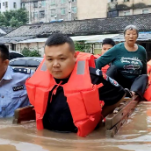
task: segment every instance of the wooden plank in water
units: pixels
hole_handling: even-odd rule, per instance
[[[128,102],[128,104],[126,104],[126,106],[122,109],[121,109],[120,113],[116,113],[119,114],[120,114],[120,116],[117,116],[117,121],[114,115],[113,117],[115,118],[112,119],[107,120],[110,121],[109,124],[111,128],[110,129],[106,129],[106,136],[109,137],[114,137],[114,136],[118,131],[122,125],[126,122],[129,116],[130,116],[137,105],[139,101],[138,102],[138,98],[135,98]],[[115,121],[118,122],[114,125],[110,125],[116,122]],[[119,121],[119,117],[123,117],[120,119]],[[124,115],[121,115],[122,113]],[[107,122],[106,124],[108,124]],[[114,119],[114,122],[113,121]]]
[[[15,111],[13,122],[14,124],[18,124],[22,122],[22,121],[26,121],[35,120],[35,111],[33,106],[26,106],[28,107],[19,108],[16,110]]]
[[[106,120],[105,125],[107,130],[109,130],[120,121],[121,121],[124,116],[128,114],[128,112],[134,107],[132,106],[136,106],[138,102],[139,101],[135,98],[132,98],[127,101],[124,101],[123,104],[120,104],[119,107],[116,108],[113,112],[116,110],[117,110],[117,113],[113,113],[108,115],[106,118]]]

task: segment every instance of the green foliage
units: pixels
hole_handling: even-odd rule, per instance
[[[75,45],[75,50],[78,51],[85,52],[84,47],[85,49],[85,44],[84,43],[79,41],[80,42],[76,42]]]
[[[30,52],[30,57],[40,57],[41,56],[39,52],[40,51],[34,50]]]
[[[86,44],[85,41],[77,41],[79,42],[75,42],[75,49],[76,51],[85,52],[90,52],[91,47],[90,44]]]
[[[22,54],[26,57],[28,57],[30,53],[30,50],[26,48],[25,47],[22,51]]]
[[[18,9],[20,10],[15,10],[7,11],[3,13],[0,13],[0,26],[5,26],[18,27],[27,23],[28,21],[28,12],[24,9]]]
[[[24,48],[22,51],[22,54],[26,57],[40,57],[41,56],[38,50],[29,50],[28,48]]]

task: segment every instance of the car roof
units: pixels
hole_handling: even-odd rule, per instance
[[[12,60],[12,59],[20,57],[24,57],[24,55],[18,52],[14,51],[11,51],[10,49],[9,54],[9,59]]]
[[[10,50],[9,49],[9,53],[15,53],[23,55],[22,53],[16,51]]]
[[[9,65],[11,66],[15,66],[30,67],[35,67],[39,66],[40,62],[44,59],[41,57],[23,57],[21,58],[17,58],[10,60],[10,61]]]

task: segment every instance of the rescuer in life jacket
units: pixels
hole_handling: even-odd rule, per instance
[[[105,38],[102,43],[102,48],[101,55],[102,55],[107,51],[113,47],[114,47],[115,43],[113,40],[114,39],[109,38]]]
[[[148,101],[151,101],[151,61],[150,59],[147,63],[147,70],[148,78],[148,82],[146,90],[144,94],[144,98]]]
[[[109,38],[105,38],[102,43],[102,49],[101,54],[94,55],[95,59],[97,59],[107,51],[113,47],[114,47],[115,43],[113,40],[114,39]],[[102,72],[106,73],[108,69],[110,66],[108,65],[107,64],[106,66],[102,67],[101,71],[102,69]]]
[[[47,40],[45,44],[45,59],[40,65],[33,76],[26,82],[27,90],[30,102],[34,107],[36,113],[36,117],[37,129],[41,130],[44,128],[50,130],[64,132],[76,132],[80,136],[85,136],[92,132],[98,124],[103,116],[104,117],[114,109],[120,102],[124,98],[125,94],[124,90],[117,82],[101,72],[101,70],[95,68],[94,56],[92,54],[80,53],[76,54],[74,46],[74,43],[71,38],[63,34],[52,34]],[[105,104],[103,107],[100,104],[100,100],[103,100]],[[91,57],[91,61],[87,61],[90,59]],[[88,63],[91,62],[91,65]]]

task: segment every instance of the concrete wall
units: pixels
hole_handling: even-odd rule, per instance
[[[133,11],[132,9],[128,10],[119,11],[119,16],[126,16],[125,13],[126,12],[130,12],[129,15],[132,15]]]
[[[40,53],[42,57],[44,54],[44,47],[45,43],[18,43],[20,44],[16,44],[16,51],[21,52],[23,52],[21,51],[25,48],[28,48],[30,50],[38,50]]]
[[[134,10],[134,14],[142,14],[143,12],[143,10],[147,10],[149,14],[150,12],[151,14],[151,7],[149,8],[137,9]]]
[[[146,13],[151,13],[151,1],[149,0],[131,0],[128,2],[123,2],[123,0],[118,0],[118,5],[125,5],[132,8],[128,9],[129,10],[120,10],[119,12],[119,16],[125,16],[125,13],[124,12],[130,11],[130,14],[128,15],[133,15],[142,14],[144,13],[143,11],[145,9],[149,10],[147,11],[149,12],[145,12]]]
[[[124,2],[124,0],[117,0],[118,4],[125,4],[129,6],[133,4],[143,3],[147,5],[151,5],[151,1],[149,0],[129,0],[129,2]]]
[[[132,3],[134,1],[134,4],[141,3],[143,3],[147,5],[151,5],[151,1],[150,0],[133,0]]]
[[[77,8],[78,10],[77,14],[77,18],[80,20],[84,19],[99,18],[103,18],[107,16],[107,4],[108,0],[77,0]]]
[[[135,15],[147,13],[145,14],[150,13],[151,13],[151,7],[148,7],[146,8],[133,9],[127,10],[119,11],[119,16],[126,16],[125,13],[126,12],[130,11],[128,12],[130,12],[129,15]],[[146,12],[143,11],[144,9],[145,11]]]
[[[44,47],[45,43],[19,43],[17,44],[16,45],[16,51],[22,53],[22,51],[25,47],[26,48],[32,51],[33,50],[38,50],[40,53],[42,57],[44,54]],[[100,42],[98,45],[98,43],[93,47],[94,51],[94,54],[101,54],[101,52],[102,46]],[[10,50],[11,48],[11,44],[7,44],[7,47],[8,45]],[[92,49],[91,51],[92,48],[90,48],[90,50],[88,52],[92,53]]]

